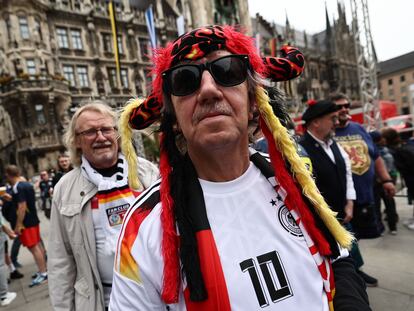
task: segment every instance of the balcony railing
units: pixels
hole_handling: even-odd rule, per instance
[[[55,90],[64,91],[68,92],[68,83],[63,77],[59,76],[38,75],[34,75],[22,74],[18,78],[12,77],[4,78],[2,81],[0,77],[0,94],[5,94],[19,90],[29,91],[34,90],[49,90],[51,87]]]

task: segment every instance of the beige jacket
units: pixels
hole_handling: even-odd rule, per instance
[[[53,197],[48,248],[48,277],[50,298],[54,310],[105,311],[102,285],[99,274],[96,259],[96,247],[90,200],[97,192],[97,187],[82,176],[80,168],[76,168],[63,176],[55,188]],[[138,173],[141,182],[146,189],[158,178],[159,172],[155,165],[140,157]]]

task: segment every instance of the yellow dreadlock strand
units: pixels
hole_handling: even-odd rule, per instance
[[[141,104],[143,100],[139,99],[132,99],[127,102],[126,106],[122,110],[119,119],[119,132],[122,138],[121,141],[121,150],[125,157],[128,164],[128,183],[131,189],[141,189],[141,184],[138,177],[137,172],[138,164],[138,160],[136,152],[132,142],[132,129],[129,124],[130,113],[131,114],[133,110]]]
[[[256,99],[259,111],[268,128],[272,134],[276,145],[283,157],[289,161],[294,176],[299,183],[305,196],[309,199],[315,209],[331,233],[342,247],[346,248],[350,248],[354,238],[347,230],[343,228],[336,218],[336,213],[330,209],[317,188],[313,178],[298,154],[294,143],[290,137],[286,128],[281,124],[279,120],[274,114],[271,106],[269,103],[269,98],[263,87],[258,87],[256,94]]]

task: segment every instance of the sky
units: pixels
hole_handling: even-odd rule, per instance
[[[413,32],[414,28],[413,22],[414,16],[414,0],[368,0],[369,15],[371,32],[379,62],[386,60],[414,51],[414,36]],[[292,1],[286,0],[248,0],[250,13],[253,18],[257,12],[268,21],[284,25],[287,15],[291,26],[298,30],[305,30],[309,34],[317,33],[324,30],[326,25],[325,10],[325,3],[326,3],[330,20],[332,24],[333,17],[337,17],[337,0],[297,0]],[[351,0],[338,0],[345,5],[348,25],[351,20]]]

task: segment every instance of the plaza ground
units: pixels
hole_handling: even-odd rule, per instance
[[[400,217],[400,221],[398,225],[398,234],[395,236],[391,235],[386,232],[384,236],[373,240],[364,240],[360,241],[360,246],[365,262],[363,270],[374,277],[378,278],[379,282],[378,287],[368,289],[371,306],[373,311],[414,311],[414,232],[407,229],[403,224],[404,220],[413,217],[413,205],[408,205],[407,198],[403,196],[396,196],[398,213]],[[19,257],[19,260],[24,267],[19,270],[26,276],[19,280],[13,280],[10,285],[9,290],[17,292],[17,298],[8,306],[0,309],[6,311],[7,310],[22,311],[30,310],[41,311],[52,311],[49,299],[48,287],[47,283],[36,287],[31,288],[27,287],[31,280],[31,275],[37,270],[31,255],[28,250],[22,247]],[[43,212],[40,212],[41,222],[41,231],[43,239],[47,243],[49,232],[48,220],[44,218]]]

